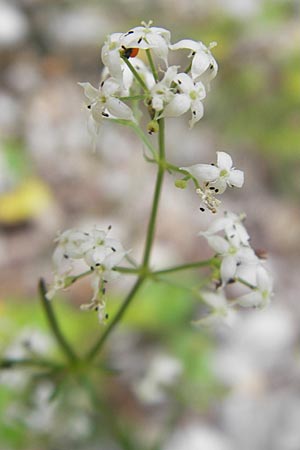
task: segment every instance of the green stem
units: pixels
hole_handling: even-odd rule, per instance
[[[193,269],[210,266],[213,262],[215,258],[212,258],[208,260],[194,262],[192,263],[184,264],[153,272],[152,273],[153,276],[158,275],[162,275],[170,273],[172,273],[184,270]]]
[[[131,303],[136,293],[146,278],[151,275],[148,265],[155,232],[155,228],[159,202],[165,168],[163,164],[165,160],[165,142],[164,123],[164,119],[159,119],[159,162],[155,189],[152,208],[148,226],[143,261],[143,265],[137,270],[140,274],[134,285],[116,314],[102,335],[88,353],[86,357],[87,362],[93,360],[101,349],[108,338],[110,334],[122,318],[125,312]],[[133,273],[131,269],[129,273]]]
[[[63,366],[54,362],[43,359],[33,358],[27,358],[17,359],[5,358],[7,359],[0,360],[0,369],[8,369],[13,368],[17,366],[26,367],[26,366],[37,367],[57,368],[62,368]]]
[[[118,311],[100,338],[91,349],[86,356],[86,361],[90,361],[95,358],[97,354],[101,349],[111,332],[122,318],[126,310],[130,304],[139,288],[144,281],[144,277],[140,276],[137,280]]]
[[[122,59],[128,67],[133,74],[136,79],[146,93],[149,93],[149,90],[143,79],[141,77],[137,71],[127,58],[124,56],[123,55]]]
[[[63,352],[68,359],[72,362],[76,361],[78,359],[72,348],[66,340],[62,333],[60,329],[52,308],[51,303],[46,297],[47,292],[44,280],[40,278],[39,284],[39,288],[40,298],[47,318],[54,337]]]
[[[154,77],[156,84],[159,81],[158,76],[158,74],[152,58],[152,55],[150,49],[146,49],[146,53],[150,67]]]
[[[165,159],[165,140],[164,123],[164,119],[158,119],[159,127],[159,163],[158,169],[155,188],[152,209],[148,225],[147,235],[146,240],[143,261],[143,267],[147,269],[149,261],[150,254],[154,238],[156,221],[161,190],[164,176],[165,169],[164,165]]]

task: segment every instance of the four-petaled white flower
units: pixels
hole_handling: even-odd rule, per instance
[[[147,24],[142,21],[142,26],[140,26],[133,28],[129,31],[121,36],[121,45],[127,48],[137,48],[145,50],[151,49],[156,56],[164,60],[164,61],[167,66],[167,60],[169,48],[170,40],[170,31],[163,28],[157,27],[151,27],[152,22],[151,21]]]
[[[103,118],[112,118],[123,119],[133,121],[134,119],[133,113],[129,106],[122,102],[118,97],[120,90],[119,84],[114,79],[110,78],[104,81],[103,81],[98,89],[94,87],[88,82],[78,83],[84,90],[84,93],[86,97],[86,103],[91,112],[91,115],[97,127],[101,124]]]
[[[124,64],[122,60],[120,55],[121,45],[120,39],[123,33],[113,33],[110,35],[108,35],[102,48],[101,53],[101,57],[104,65],[107,67],[110,74],[119,84],[121,87],[123,84],[123,70],[122,63]]]
[[[203,116],[204,112],[202,101],[205,98],[206,94],[205,88],[202,82],[194,83],[192,79],[185,73],[181,73],[175,76],[173,81],[178,87],[177,91],[170,102],[167,105],[164,110],[163,115],[165,117],[177,117],[185,113],[190,109],[192,113],[192,118],[189,122],[191,129],[196,122],[200,120]]]
[[[246,216],[243,214],[238,215],[231,212],[225,211],[224,216],[213,221],[213,222],[207,230],[207,231],[202,233],[202,235],[209,236],[213,235],[219,232],[224,231],[226,237],[228,237],[232,243],[233,243],[237,246],[241,244],[245,246],[249,245],[249,241],[250,237],[245,227],[242,223]]]
[[[235,318],[235,312],[230,305],[227,300],[222,290],[214,292],[208,292],[210,291],[201,292],[201,296],[205,304],[206,304],[212,309],[211,313],[206,316],[199,319],[193,322],[196,325],[211,326],[215,325],[224,324],[231,326],[233,325]]]
[[[217,235],[213,236],[208,236],[204,234],[211,248],[220,256],[222,260],[220,270],[221,280],[224,285],[235,278],[236,272],[239,265],[244,264],[248,265],[253,264],[257,264],[259,261],[253,249],[248,246],[238,245],[235,238],[231,239],[230,237],[226,236],[226,238]]]
[[[221,194],[225,191],[227,186],[232,187],[242,187],[244,183],[244,175],[243,171],[234,168],[231,156],[228,153],[219,151],[217,154],[217,164],[196,164],[189,167],[183,167],[182,169],[188,172],[199,181],[199,183],[214,191],[215,194]]]
[[[216,61],[209,50],[217,44],[215,42],[211,43],[207,48],[202,42],[198,42],[188,39],[184,39],[170,46],[170,50],[177,50],[186,49],[191,50],[189,57],[193,58],[192,59],[191,68],[191,74],[194,81],[202,81],[205,83],[209,83],[216,75],[218,70],[218,66]]]
[[[175,75],[177,74],[178,66],[170,66],[166,71],[162,80],[155,84],[152,88],[150,93],[151,97],[151,105],[154,110],[164,116],[164,108],[171,102],[175,95],[171,85],[173,82]]]

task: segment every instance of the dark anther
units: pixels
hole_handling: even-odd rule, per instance
[[[94,271],[94,267],[92,265],[90,268],[91,271]]]
[[[105,319],[108,319],[109,318],[109,314],[107,312],[105,315]]]
[[[204,212],[205,210],[205,208],[201,207],[200,208],[199,207],[200,211]]]
[[[212,70],[214,68],[213,64],[210,64],[209,69]]]
[[[111,250],[114,252],[116,252],[116,249],[113,247],[111,247]]]
[[[108,283],[108,281],[107,280],[103,280],[103,283]]]
[[[84,232],[85,237],[86,236],[89,236],[89,233],[88,232]]]
[[[63,255],[65,259],[68,259],[70,257],[66,254]]]
[[[102,290],[102,294],[105,295],[106,291],[106,289],[104,287]]]
[[[96,263],[95,266],[98,267],[102,264],[99,263]]]
[[[214,189],[215,191],[215,187],[212,186],[208,188],[213,191]]]
[[[230,278],[227,283],[228,284],[233,284],[236,280],[234,278]]]
[[[209,186],[209,182],[206,182],[205,185],[205,187],[208,187]]]
[[[215,191],[215,193],[218,193],[219,191],[220,190],[216,188]]]
[[[234,234],[229,237],[232,239],[236,236]]]
[[[139,44],[140,44],[143,38],[141,36],[137,42]]]
[[[192,111],[192,113],[195,117],[196,115],[196,111]]]
[[[102,116],[108,118],[109,116],[109,114],[104,112],[102,112]]]
[[[210,165],[215,166],[215,163],[211,163]]]
[[[191,56],[195,56],[196,52],[194,50],[191,54]]]
[[[178,84],[182,84],[181,80],[178,80]]]
[[[94,310],[97,311],[99,310],[99,307],[97,305]]]
[[[128,31],[124,36],[125,37],[129,35],[134,33],[134,31],[132,30]]]
[[[109,225],[108,228],[108,230],[111,230],[112,226],[113,225]]]
[[[91,105],[87,105],[87,108],[90,109],[91,109]]]
[[[103,80],[100,85],[101,89],[102,88],[104,84],[104,80]]]

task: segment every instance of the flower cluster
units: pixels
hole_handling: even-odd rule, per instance
[[[209,245],[216,253],[216,257],[219,262],[219,287],[215,293],[204,292],[202,295],[204,300],[212,309],[212,314],[206,318],[199,321],[209,323],[216,320],[223,320],[229,324],[232,318],[231,307],[237,304],[243,307],[264,307],[269,303],[272,296],[272,277],[264,266],[264,261],[260,259],[250,245],[249,241],[250,237],[243,223],[245,215],[237,215],[231,212],[225,212],[223,217],[216,219],[211,225],[206,232],[201,232],[200,235],[205,237]],[[234,282],[238,282],[248,288],[248,292],[231,301],[227,301],[224,289],[226,285]]]
[[[105,308],[106,304],[105,300],[106,284],[117,277],[118,273],[113,269],[120,263],[127,253],[119,241],[108,237],[108,231],[99,230],[96,226],[88,231],[84,231],[73,229],[66,230],[56,238],[57,245],[53,254],[54,280],[48,291],[47,297],[50,301],[57,291],[66,288],[79,278],[91,272],[91,285],[93,289],[93,296],[89,303],[80,307],[85,310],[94,310],[98,311],[99,320],[102,321],[106,318]]]
[[[162,117],[178,117],[190,110],[191,114],[190,124],[191,128],[203,115],[203,101],[209,89],[209,83],[217,74],[218,66],[210,50],[216,43],[210,44],[208,48],[201,42],[185,39],[172,45],[170,32],[164,28],[152,27],[152,22],[146,23],[142,22],[142,25],[134,28],[125,33],[113,33],[107,37],[101,52],[101,56],[104,67],[99,88],[95,88],[88,83],[78,83],[83,87],[86,98],[86,105],[90,110],[90,115],[97,132],[103,119],[119,119],[131,121],[135,120],[133,110],[121,99],[133,97],[142,92],[142,97],[153,119],[158,119]],[[183,71],[178,65],[168,66],[169,53],[179,50],[189,50],[188,61]],[[155,68],[152,55],[157,59],[160,65],[158,74]],[[143,58],[147,60],[148,64],[144,63]],[[165,70],[161,69],[163,64]],[[142,55],[140,59],[137,55]]]

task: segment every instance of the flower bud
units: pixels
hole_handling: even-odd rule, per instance
[[[158,121],[154,120],[152,120],[148,123],[147,128],[147,130],[149,134],[156,133],[159,131],[159,126]]]
[[[185,189],[187,184],[187,181],[182,179],[179,179],[175,181],[175,185],[176,187],[181,189]]]

